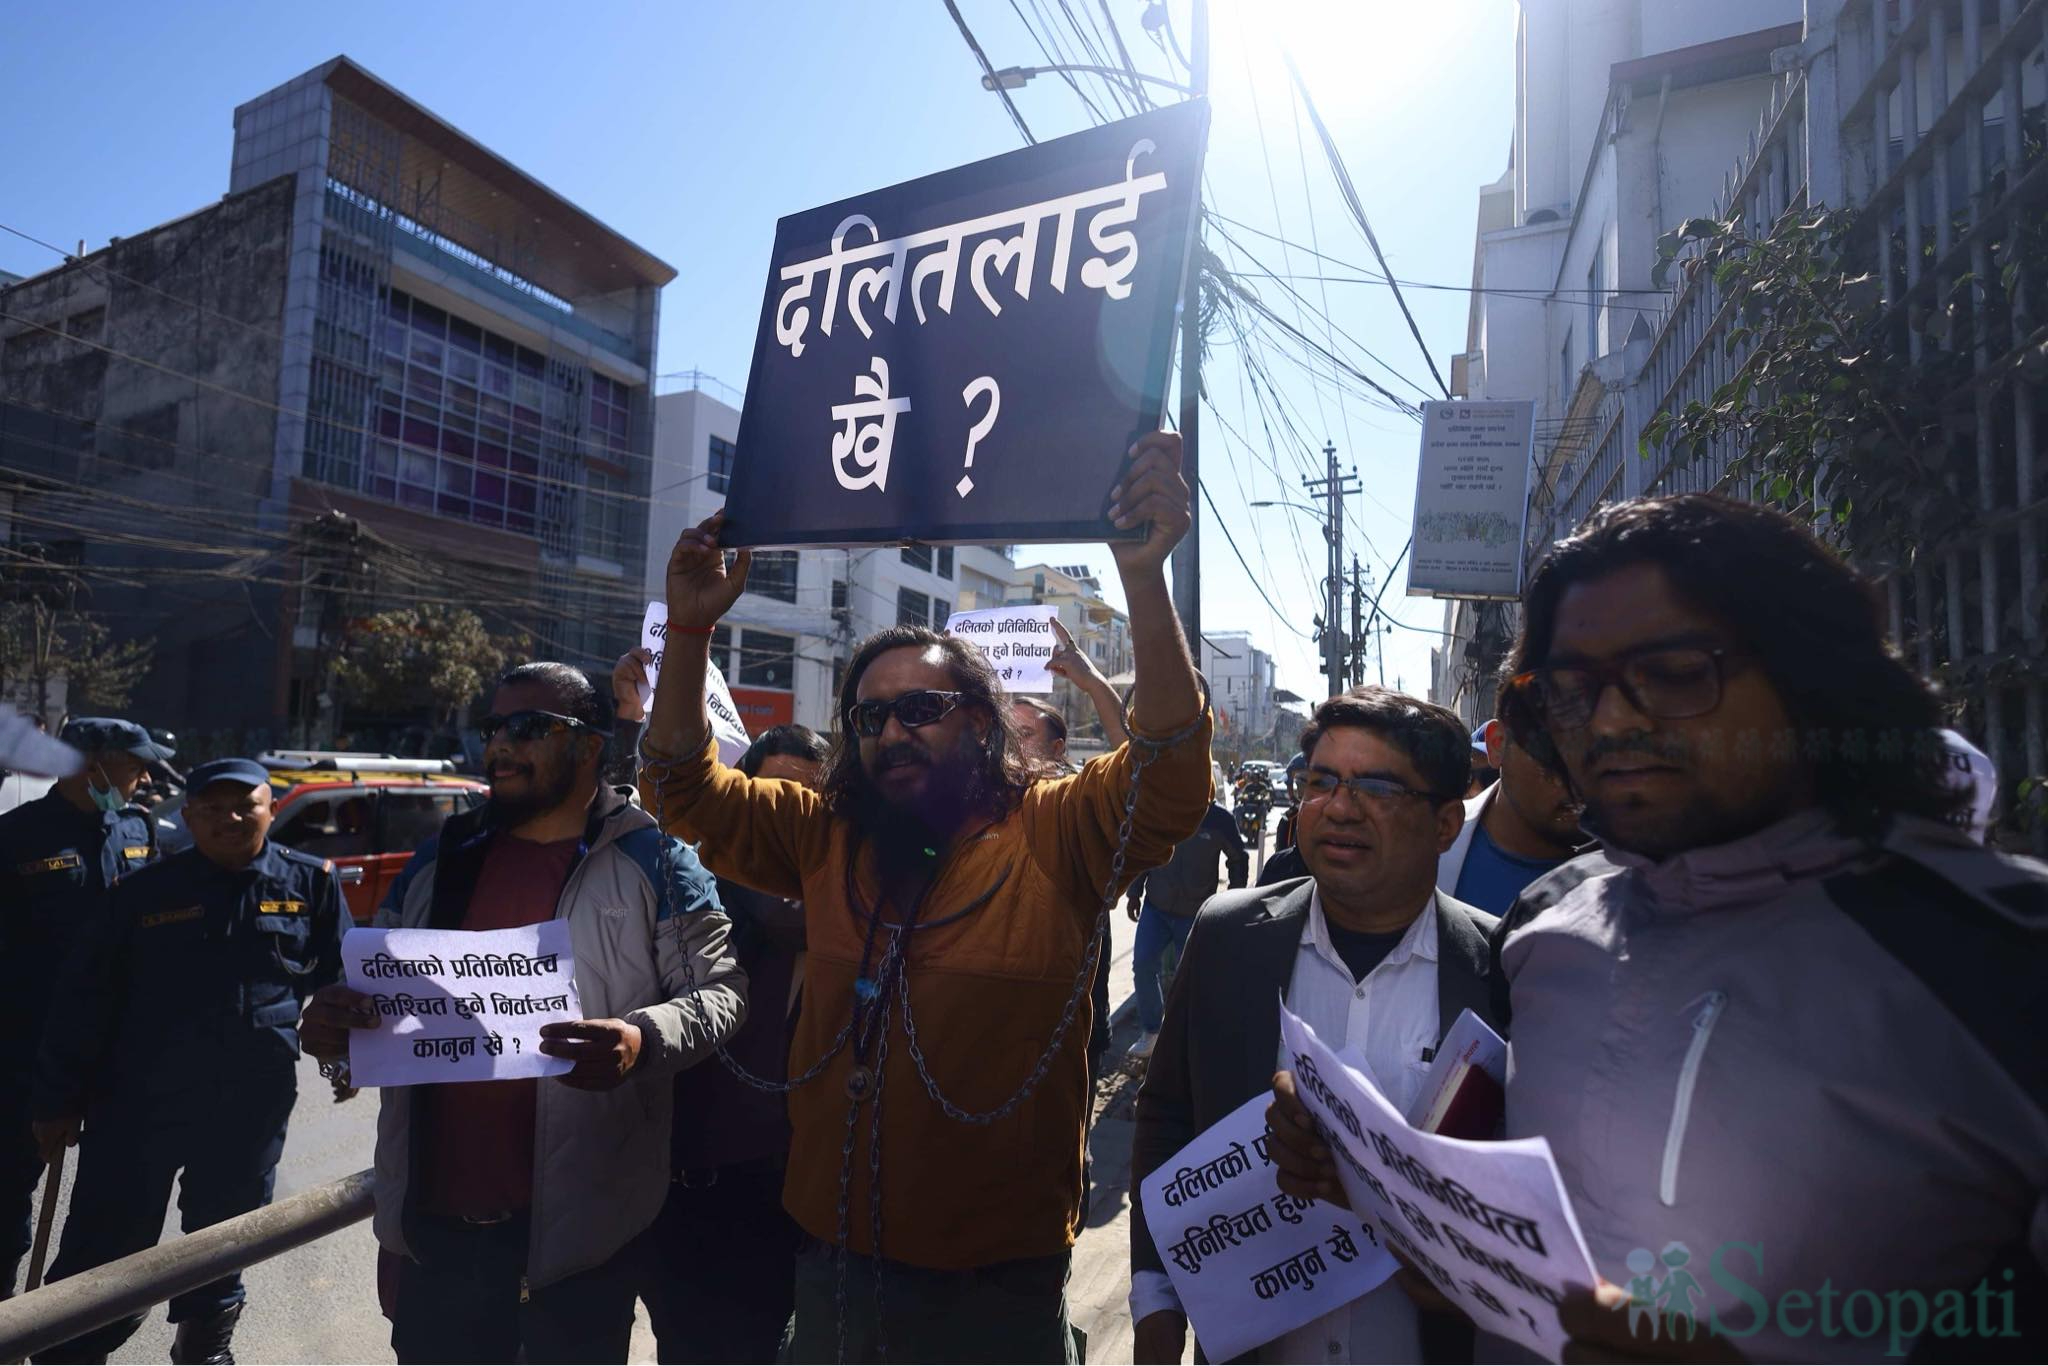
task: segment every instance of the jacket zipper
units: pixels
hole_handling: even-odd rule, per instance
[[[1727,993],[1714,989],[1695,1002],[1700,1007],[1693,1020],[1693,1034],[1681,1068],[1663,1155],[1660,1182],[1660,1199],[1667,1208],[1676,1204],[1680,1159],[1700,1067],[1716,1023],[1727,1003]]]

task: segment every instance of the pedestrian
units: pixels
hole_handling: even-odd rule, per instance
[[[139,724],[115,718],[81,718],[65,728],[61,738],[83,754],[83,766],[34,799],[0,815],[0,1028],[10,1042],[0,1066],[0,1300],[12,1294],[19,1263],[31,1246],[31,1215],[44,1161],[34,1137],[30,1107],[31,1074],[58,978],[81,930],[95,919],[107,891],[120,877],[153,861],[157,857],[152,821],[131,799],[152,765],[170,756]]]
[[[1473,770],[1467,793],[1467,800],[1475,798],[1500,780],[1501,770],[1491,750],[1488,731],[1488,723],[1482,722],[1471,734],[1470,743],[1473,754]]]
[[[1211,803],[1195,833],[1180,843],[1164,866],[1141,876],[1127,894],[1127,912],[1137,923],[1132,952],[1132,968],[1140,1034],[1125,1054],[1131,1063],[1144,1064],[1152,1055],[1164,1017],[1163,958],[1170,945],[1175,954],[1183,953],[1198,910],[1218,891],[1219,859],[1226,869],[1230,889],[1243,888],[1249,879],[1250,858],[1234,817],[1219,804]]]
[[[661,1362],[774,1362],[793,1306],[795,1257],[803,1232],[783,1208],[782,1193],[791,1140],[787,1103],[782,1092],[751,1087],[725,1065],[707,1063],[682,1072],[674,1082],[671,1182],[667,1200],[652,1232],[653,1269],[644,1292]],[[802,904],[720,878],[717,892],[731,923],[737,959],[747,978],[750,1002],[747,1018],[725,1045],[729,1057],[747,1073],[778,1085],[786,1081],[796,1001],[806,957]],[[762,733],[741,757],[737,769],[750,778],[796,783],[815,792],[830,747],[809,727],[785,723]]]
[[[746,1011],[745,985],[710,878],[692,854],[619,793],[600,784],[610,708],[584,673],[560,662],[519,665],[501,678],[481,730],[490,797],[482,807],[453,815],[412,857],[376,916],[379,926],[479,931],[567,921],[582,1021],[543,1025],[541,1051],[575,1065],[556,1077],[381,1088],[376,1157],[376,1239],[398,1258],[391,1341],[398,1362],[624,1362],[641,1278],[640,1237],[657,1217],[669,1188],[671,1078],[728,1038]],[[306,1048],[331,1064],[346,1057],[348,1030],[379,1027],[365,995],[339,984],[322,990],[306,1009]]]
[[[1138,680],[1131,741],[1070,778],[1043,777],[1023,761],[1001,683],[979,649],[919,627],[892,627],[855,648],[839,691],[842,723],[818,794],[791,784],[753,781],[717,762],[702,699],[710,633],[744,588],[748,552],[726,567],[717,515],[680,538],[668,569],[669,644],[644,743],[643,800],[668,828],[698,841],[713,869],[767,892],[803,900],[810,956],[796,1041],[790,1052],[792,1145],[784,1203],[808,1234],[799,1258],[789,1360],[1073,1361],[1064,1289],[1082,1202],[1088,979],[1113,897],[1131,875],[1162,862],[1208,806],[1208,716],[1163,576],[1163,561],[1190,524],[1178,437],[1158,433],[1140,441],[1110,510],[1115,525],[1149,532],[1112,544],[1129,606]]]
[[[1095,709],[1106,747],[1119,747],[1129,738],[1123,721],[1124,703],[1085,652],[1081,650],[1057,617],[1051,619],[1057,645],[1046,666],[1048,672],[1065,679],[1090,700]],[[1036,697],[1014,694],[1012,701],[1016,716],[1020,751],[1027,760],[1047,764],[1062,775],[1079,771],[1067,754],[1067,724],[1058,709]],[[1110,964],[1113,958],[1113,938],[1107,936],[1098,955],[1091,990],[1092,1019],[1087,1051],[1089,1087],[1091,1094],[1104,1069],[1111,1040],[1109,988]]]
[[[57,987],[38,1056],[32,1096],[37,1138],[46,1161],[76,1143],[81,1156],[52,1282],[154,1246],[161,1236],[172,1179],[178,1175],[182,1228],[188,1234],[268,1204],[296,1095],[299,1009],[308,994],[341,976],[341,937],[349,922],[345,898],[333,864],[271,842],[272,796],[268,770],[252,760],[228,758],[197,765],[189,776],[185,817],[194,845],[120,878],[81,936]],[[227,1362],[246,1293],[237,1272],[171,1298],[174,1362]],[[138,1313],[38,1355],[37,1361],[100,1361],[127,1340],[143,1320]]]
[[[1331,1046],[1359,1051],[1397,1109],[1414,1106],[1434,1050],[1464,1009],[1488,1016],[1488,941],[1495,919],[1442,893],[1437,886],[1438,857],[1460,833],[1470,760],[1463,723],[1449,710],[1381,687],[1361,686],[1320,703],[1301,742],[1306,763],[1297,832],[1310,875],[1278,886],[1218,894],[1201,910],[1175,980],[1162,1031],[1138,1099],[1132,1161],[1134,1186],[1204,1131],[1271,1086],[1282,1055],[1276,1000],[1281,998]],[[1281,1362],[1469,1361],[1472,1342],[1469,1326],[1420,1313],[1401,1288],[1389,1283],[1255,1350],[1250,1359]],[[1133,1204],[1131,1229],[1136,1361],[1180,1362],[1187,1323],[1139,1201]]]
[[[1286,764],[1284,775],[1287,804],[1276,824],[1274,844],[1275,856],[1294,848],[1296,843],[1295,827],[1300,797],[1300,782],[1306,766],[1305,756],[1298,750]]]
[[[1563,774],[1608,862],[1590,873],[1576,860],[1528,889],[1544,906],[1502,945],[1513,1026],[1506,1136],[1547,1139],[1602,1285],[1569,1291],[1560,1310],[1570,1355],[1591,1360],[1715,1352],[1771,1360],[1936,1354],[1951,1360],[2038,1359],[2043,1207],[2048,1195],[2048,1085],[2042,1069],[2048,865],[1979,848],[1952,820],[1970,795],[1949,781],[1938,697],[1889,647],[1876,591],[1802,523],[1760,506],[1692,494],[1609,506],[1550,553],[1530,583],[1503,716],[1522,748]],[[1672,1320],[1622,1314],[1635,1253],[1661,1248],[1663,1266],[1710,1269],[1688,1283],[1698,1340],[1650,1336]],[[1313,1179],[1318,1168],[1283,1115],[1274,1150],[1290,1182]],[[1841,1315],[1814,1305],[1846,1296]]]
[[[1489,766],[1499,777],[1465,804],[1466,820],[1458,838],[1439,860],[1438,885],[1460,901],[1497,916],[1505,916],[1525,887],[1591,845],[1579,826],[1579,807],[1559,774],[1547,768],[1517,744],[1503,722],[1494,718],[1481,727]]]

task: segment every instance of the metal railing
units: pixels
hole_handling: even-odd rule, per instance
[[[0,1362],[17,1361],[124,1318],[148,1312],[155,1305],[369,1218],[374,1202],[373,1172],[365,1170],[5,1301],[0,1301]]]

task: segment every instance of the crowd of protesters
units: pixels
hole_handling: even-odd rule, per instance
[[[749,556],[721,548],[719,516],[683,534],[667,567],[667,656],[647,705],[648,655],[622,657],[606,690],[565,664],[523,664],[500,679],[483,726],[489,799],[417,850],[376,916],[385,926],[482,932],[566,920],[582,1017],[541,1030],[560,1077],[381,1088],[374,1167],[380,1291],[399,1361],[623,1361],[640,1299],[664,1361],[1081,1361],[1065,1289],[1088,1204],[1087,1139],[1106,1044],[1110,913],[1123,902],[1136,923],[1137,1099],[1131,1187],[1245,1103],[1264,1096],[1283,1191],[1343,1204],[1335,1161],[1283,1067],[1276,1000],[1364,1064],[1395,1108],[1407,1108],[1449,1026],[1468,1008],[1510,1041],[1503,1137],[1547,1139],[1601,1281],[1560,1288],[1569,1359],[1870,1359],[1886,1346],[1837,1324],[1807,1331],[1778,1310],[1821,1285],[1926,1295],[1996,1285],[2009,1312],[1913,1334],[1952,1357],[2038,1359],[2048,1340],[2047,866],[1981,844],[1942,735],[1953,717],[1888,644],[1872,587],[1798,524],[1772,511],[1697,494],[1611,506],[1550,552],[1532,580],[1493,719],[1476,733],[1445,707],[1373,686],[1323,700],[1299,742],[1287,830],[1256,886],[1236,821],[1213,801],[1209,703],[1172,607],[1163,567],[1190,522],[1178,438],[1158,433],[1136,444],[1110,518],[1144,535],[1114,542],[1137,662],[1125,699],[1063,638],[1053,666],[1096,705],[1111,751],[1075,768],[1059,713],[1011,696],[976,647],[912,626],[861,641],[842,674],[832,736],[780,725],[724,763],[704,703],[712,633],[745,586]],[[78,1144],[82,1169],[53,1274],[73,1274],[153,1243],[175,1173],[188,1231],[268,1201],[303,1048],[344,1091],[350,1036],[381,1020],[339,977],[346,909],[333,867],[270,843],[267,775],[251,761],[221,760],[191,774],[192,849],[164,858],[128,798],[163,748],[132,723],[109,719],[69,732],[86,768],[0,822],[0,917],[12,1039],[0,1148],[0,1272],[27,1250],[31,1195],[43,1166]],[[1516,1360],[1409,1268],[1362,1296],[1253,1350],[1254,1361]],[[1701,1333],[1678,1339],[1621,1312],[1632,1250],[1756,1248],[1744,1289],[1702,1284]],[[1128,1294],[1138,1361],[1180,1362],[1189,1320],[1135,1199]],[[231,1277],[173,1300],[177,1361],[228,1361],[243,1288]],[[135,1329],[128,1319],[37,1357],[101,1361]]]

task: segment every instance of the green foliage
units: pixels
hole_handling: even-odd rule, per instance
[[[0,603],[0,693],[47,717],[55,684],[65,684],[65,708],[71,712],[124,710],[130,703],[135,690],[149,671],[153,658],[153,638],[116,641],[108,627],[60,599],[47,594]]]
[[[335,669],[341,697],[350,706],[378,716],[393,717],[428,712],[437,726],[451,726],[463,709],[479,698],[521,643],[489,634],[479,616],[465,609],[427,606],[385,611],[350,624]]]

